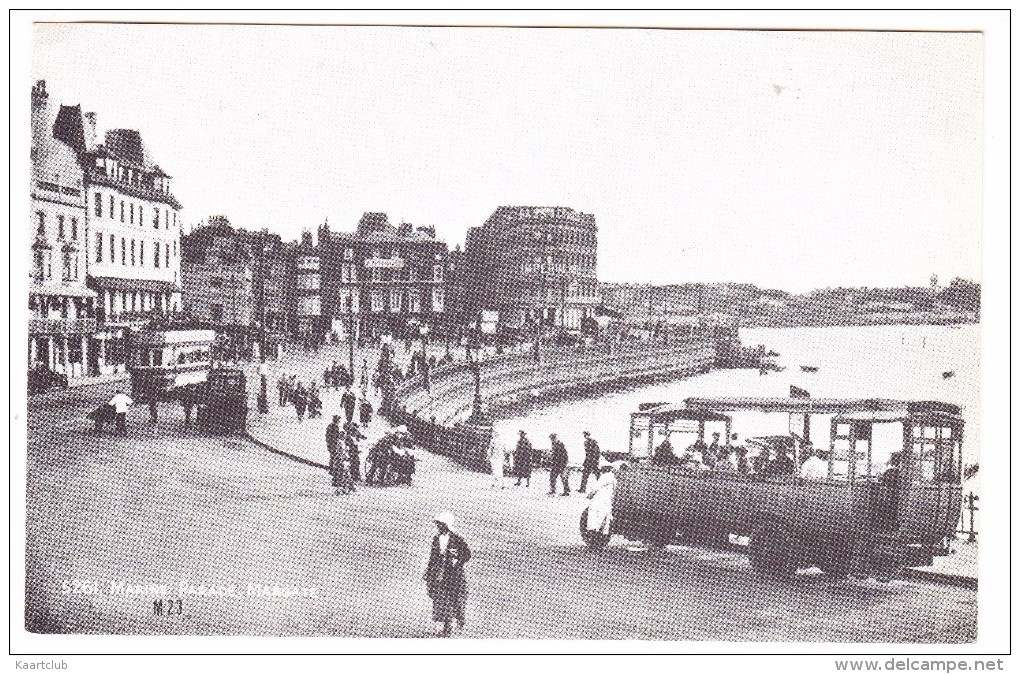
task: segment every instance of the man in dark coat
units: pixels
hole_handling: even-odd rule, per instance
[[[557,438],[556,434],[551,434],[550,438],[552,446],[552,450],[550,462],[550,489],[549,494],[553,496],[556,492],[556,486],[557,480],[561,480],[563,492],[561,496],[570,496],[570,491],[568,473],[568,468],[569,456],[565,445]]]
[[[372,422],[373,408],[367,397],[363,397],[359,407],[359,421],[362,426],[367,426]]]
[[[337,494],[348,493],[355,491],[351,479],[347,472],[341,443],[340,420],[339,415],[334,415],[332,422],[326,427],[326,440],[329,457],[329,469],[332,479],[332,484]]]
[[[366,484],[377,484],[384,487],[390,470],[396,446],[403,444],[407,431],[406,426],[399,426],[391,433],[384,436],[374,444],[369,453],[368,459],[371,465],[366,476]]]
[[[356,405],[356,397],[355,395],[348,386],[341,398],[341,404],[344,409],[346,418],[348,422],[353,422]]]
[[[521,481],[526,479],[526,486],[530,487],[530,479],[532,470],[534,453],[533,447],[524,430],[520,430],[518,439],[514,454],[514,468],[517,478],[516,486],[521,486]]]
[[[468,591],[464,570],[464,566],[471,558],[471,552],[465,540],[452,530],[454,525],[453,516],[448,513],[441,513],[434,518],[437,530],[432,542],[428,565],[424,577],[428,594],[433,602],[433,621],[444,624],[441,635],[446,637],[451,635],[455,622],[462,630],[465,623],[465,613]]]
[[[584,442],[585,458],[582,468],[582,479],[578,492],[586,492],[589,475],[594,476],[597,480],[600,472],[601,452],[597,441],[591,436],[590,432],[586,431],[583,434],[585,439]]]
[[[357,423],[353,422],[349,422],[344,425],[344,441],[350,466],[350,472],[351,476],[354,481],[361,481],[361,470],[359,441],[367,437],[361,433]]]

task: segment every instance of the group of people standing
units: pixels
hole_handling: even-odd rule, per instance
[[[299,420],[303,420],[307,411],[308,418],[317,418],[322,416],[322,401],[317,384],[313,381],[307,385],[297,380],[296,376],[283,373],[278,381],[279,405],[284,406],[293,404]]]
[[[329,471],[336,495],[346,495],[355,491],[355,483],[362,481],[361,451],[358,441],[366,439],[358,423],[350,418],[341,426],[341,415],[335,415],[327,427],[325,436],[329,458]],[[370,449],[367,457],[368,467],[363,479],[366,485],[386,486],[390,484],[411,484],[416,462],[411,449],[411,439],[405,426],[399,426],[378,440]]]

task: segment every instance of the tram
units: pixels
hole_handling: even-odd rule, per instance
[[[132,384],[132,397],[141,402],[170,400],[179,397],[182,392],[194,391],[206,382],[212,366],[212,349],[217,340],[214,330],[172,330],[144,330],[131,334],[128,365]]]
[[[609,534],[587,530],[587,509],[581,516],[581,536],[590,547],[603,548],[614,534],[655,544],[679,543],[745,551],[759,575],[789,578],[800,568],[817,567],[836,578],[850,574],[888,578],[904,567],[930,565],[934,556],[946,554],[961,511],[961,466],[964,423],[959,406],[941,402],[871,399],[748,398],[688,398],[682,405],[654,403],[632,414],[627,466],[618,472]],[[679,448],[695,442],[702,446],[710,430],[727,439],[725,450],[740,449],[739,454],[785,455],[786,474],[752,468],[736,469],[734,465],[694,469],[663,458],[662,445]],[[828,470],[812,479],[801,477],[799,467],[810,448],[811,436],[826,440],[817,444]],[[756,425],[787,432],[752,438]],[[738,447],[731,432],[739,426],[744,433]]]

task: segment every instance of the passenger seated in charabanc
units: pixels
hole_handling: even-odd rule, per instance
[[[677,463],[677,458],[673,452],[673,448],[670,439],[667,437],[655,450],[652,461],[653,465],[659,465],[663,466],[674,465]]]
[[[791,457],[785,452],[771,448],[769,451],[769,458],[761,472],[763,478],[791,475],[795,473],[795,465]]]
[[[682,471],[689,474],[698,474],[706,469],[703,459],[703,453],[697,450],[698,444],[696,443],[687,448],[678,462]]]
[[[803,451],[810,453],[806,460],[801,464],[800,471],[800,477],[805,480],[822,481],[828,479],[828,471],[830,454],[828,450],[821,448],[814,450],[810,442],[804,442]]]

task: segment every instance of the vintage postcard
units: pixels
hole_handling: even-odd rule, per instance
[[[1006,569],[991,564],[1008,546],[1007,446],[981,443],[1007,422],[988,388],[988,318],[1002,326],[1004,277],[982,261],[990,241],[1004,240],[990,228],[989,117],[989,14],[946,28],[909,13],[867,30],[801,30],[796,15],[757,27],[712,30],[681,14],[626,28],[566,17],[563,27],[486,26],[377,25],[398,21],[180,16],[25,21],[26,79],[12,78],[14,165],[11,255],[16,425],[25,430],[11,450],[17,525],[12,532],[12,653],[504,653],[509,652],[844,653],[884,668],[896,654],[956,654],[976,670],[977,655],[1008,651],[1005,628],[981,617],[1004,607]]]

